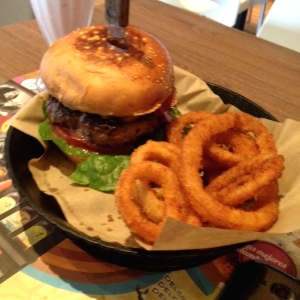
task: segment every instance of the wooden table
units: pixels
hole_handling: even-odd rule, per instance
[[[197,15],[154,0],[135,0],[131,2],[130,17],[130,23],[143,29],[157,36],[170,51],[174,64],[195,74],[204,80],[220,85],[241,94],[265,108],[277,118],[282,121],[286,118],[300,119],[300,53],[273,44],[246,33],[222,25]],[[38,69],[40,60],[47,47],[40,33],[35,20],[0,28],[0,81],[3,82],[13,77]],[[104,0],[96,0],[96,6],[93,19],[93,24],[104,24]]]

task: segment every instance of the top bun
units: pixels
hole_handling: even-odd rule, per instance
[[[67,107],[79,111],[98,114],[104,116],[114,116],[123,117],[147,114],[158,109],[167,97],[173,93],[174,83],[173,65],[169,53],[159,40],[153,36],[141,30],[131,26],[126,27],[126,35],[129,46],[124,50],[109,43],[107,36],[107,26],[93,26],[74,31],[56,42],[47,50],[42,59],[40,67],[40,75],[50,94]]]

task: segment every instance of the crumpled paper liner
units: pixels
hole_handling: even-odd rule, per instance
[[[279,221],[267,232],[247,232],[209,228],[196,228],[173,219],[168,220],[157,242],[151,247],[138,242],[134,239],[118,214],[114,201],[114,194],[106,194],[86,187],[74,185],[68,176],[74,169],[74,167],[51,143],[41,158],[32,160],[29,164],[30,170],[40,190],[47,194],[54,196],[58,202],[68,222],[79,231],[91,237],[97,237],[103,241],[117,243],[129,247],[143,247],[150,250],[171,250],[204,249],[235,244],[263,238],[271,235],[292,232],[300,229],[300,158],[300,123],[289,119],[282,123],[262,119],[262,121],[274,135],[279,153],[284,155],[286,168],[279,182],[281,199]],[[238,111],[235,107],[223,104],[219,97],[212,92],[204,82],[195,76],[175,66],[175,83],[177,90],[178,106],[182,113],[195,110],[201,110],[219,113],[227,111]],[[41,108],[41,94],[36,96],[14,116],[12,126],[40,140],[38,133],[38,125],[43,119]],[[39,141],[46,147],[45,142]]]

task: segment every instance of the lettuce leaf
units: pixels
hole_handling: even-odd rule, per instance
[[[86,186],[104,192],[113,192],[117,184],[121,171],[128,167],[130,160],[130,155],[102,155],[89,152],[80,148],[69,146],[65,140],[53,136],[52,130],[44,106],[43,107],[43,111],[45,115],[45,119],[39,126],[39,133],[42,139],[47,141],[51,141],[65,154],[86,157],[86,160],[78,164],[75,171],[69,176],[71,180],[80,185]],[[159,141],[165,139],[165,128],[162,128],[152,136],[151,139]],[[180,114],[179,110],[175,107],[173,107],[170,112],[172,119],[178,117]]]
[[[115,188],[121,172],[129,165],[130,155],[102,155],[89,152],[79,148],[69,146],[64,140],[53,136],[50,124],[48,119],[47,119],[39,125],[39,133],[42,139],[47,141],[51,141],[66,154],[71,155],[76,155],[85,156],[87,159],[77,165],[76,170],[68,177],[75,183],[86,186],[104,192],[112,192]]]
[[[91,154],[92,153],[82,149],[70,146],[66,141],[60,138],[56,137],[53,136],[52,130],[48,118],[39,124],[39,134],[42,139],[46,141],[51,141],[64,153],[68,155],[73,155],[85,157],[88,158]]]
[[[105,192],[112,192],[115,188],[119,178],[120,174],[124,169],[128,167],[130,160],[130,155],[104,155],[92,154],[87,160],[78,164],[76,170],[70,175],[70,179],[71,179],[78,184],[82,185],[86,185],[91,188]]]

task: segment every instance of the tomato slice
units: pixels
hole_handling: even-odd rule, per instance
[[[119,154],[126,153],[126,151],[125,147],[117,146],[101,146],[93,144],[85,140],[83,136],[74,131],[69,130],[60,126],[54,125],[52,125],[52,129],[55,135],[63,139],[72,147],[80,148],[87,151],[102,154]]]
[[[161,109],[164,110],[169,110],[173,107],[177,105],[177,101],[175,96],[176,92],[175,94],[175,87],[174,90],[170,96],[162,103]]]
[[[68,129],[57,125],[52,125],[52,131],[56,136],[61,138],[66,141],[69,146],[73,147],[80,148],[87,151],[102,154],[122,154],[127,153],[132,147],[131,143],[115,146],[102,146],[96,145],[85,140],[85,138],[77,132]],[[177,104],[175,97],[175,89],[170,96],[162,103],[162,105],[155,113],[162,117],[168,124],[171,120],[170,109]]]
[[[172,119],[172,117],[170,113],[170,110],[171,108],[176,106],[177,104],[176,98],[175,95],[175,88],[174,90],[170,96],[163,102],[161,106],[155,113],[161,117],[166,121],[164,122],[170,123]]]

